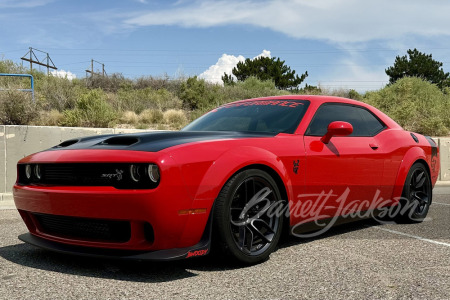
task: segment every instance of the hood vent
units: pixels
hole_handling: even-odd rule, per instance
[[[57,148],[61,148],[70,146],[80,141],[78,140],[80,139],[70,139],[72,140],[68,140],[63,142],[56,146],[54,147]]]
[[[136,137],[119,136],[115,137],[109,138],[100,143],[99,145],[103,145],[120,146],[129,146],[139,142],[139,139]]]

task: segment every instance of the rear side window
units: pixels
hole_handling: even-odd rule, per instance
[[[385,126],[375,115],[366,109],[358,106],[344,104],[326,103],[321,106],[316,113],[307,130],[305,135],[316,136],[321,136],[325,135],[329,124],[334,121],[344,121],[350,123],[353,127],[353,133],[349,136],[374,136],[383,130]]]

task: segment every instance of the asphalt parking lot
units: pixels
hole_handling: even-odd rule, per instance
[[[331,299],[450,299],[450,186],[438,186],[435,190],[434,202],[425,221],[420,224],[407,225],[401,224],[379,224],[371,219],[334,228],[322,236],[305,240],[290,237],[265,263],[249,267],[242,267],[207,257],[190,260],[165,263],[143,262],[126,262],[94,259],[61,255],[38,249],[23,243],[16,237],[27,231],[16,210],[0,210],[0,299],[179,299]]]

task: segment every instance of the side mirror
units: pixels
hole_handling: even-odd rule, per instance
[[[330,140],[333,136],[346,136],[350,135],[353,131],[353,128],[351,124],[347,122],[341,121],[333,121],[335,122],[331,122],[328,126],[327,133],[321,138],[321,142],[325,143],[323,144],[328,144]]]

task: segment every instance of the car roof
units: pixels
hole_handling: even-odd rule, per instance
[[[318,102],[322,103],[327,102],[333,102],[346,103],[360,105],[368,105],[360,101],[345,98],[341,97],[332,96],[314,95],[282,95],[280,96],[275,96],[256,98],[249,99],[236,101],[231,103],[246,102],[250,101],[269,100],[308,100],[312,102]]]

